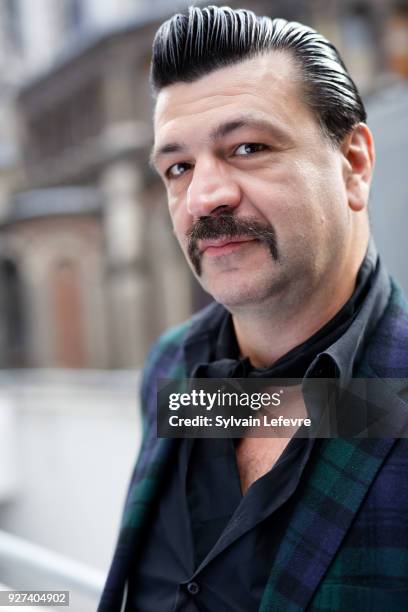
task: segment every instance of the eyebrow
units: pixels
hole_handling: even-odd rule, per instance
[[[243,116],[222,123],[214,128],[210,133],[209,138],[210,143],[214,143],[235,131],[244,128],[253,128],[264,131],[275,138],[279,142],[289,142],[289,135],[280,127],[266,119],[252,116]],[[185,143],[176,141],[167,143],[152,151],[150,157],[150,165],[154,168],[160,158],[170,154],[187,152],[188,148]]]

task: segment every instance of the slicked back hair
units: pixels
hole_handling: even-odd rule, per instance
[[[248,10],[234,10],[228,7],[209,6],[205,8],[190,7],[187,14],[177,14],[161,25],[154,38],[151,71],[151,86],[155,97],[162,88],[178,82],[192,82],[218,69],[273,51],[285,51],[292,55],[302,77],[304,101],[311,109],[325,134],[337,146],[356,124],[366,119],[366,112],[358,91],[335,47],[323,36],[308,26],[278,18],[261,17]]]

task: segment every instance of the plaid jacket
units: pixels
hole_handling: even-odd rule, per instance
[[[309,464],[296,492],[297,500],[296,507],[276,557],[260,606],[260,612],[299,612],[305,610],[323,611],[400,612],[408,609],[408,439],[344,439],[338,438],[324,441],[321,452]],[[161,378],[182,378],[186,376],[183,354],[183,342],[189,322],[163,335],[152,349],[145,368],[142,386],[142,403],[144,418],[144,436],[141,451],[131,479],[116,550],[97,612],[120,612],[126,579],[161,487],[163,467],[171,458],[174,447],[174,440],[156,438],[156,379]],[[408,305],[399,289],[394,284],[387,308],[365,350],[357,377],[408,378]],[[388,387],[386,401],[406,416],[407,406],[401,398],[402,387],[395,385]]]

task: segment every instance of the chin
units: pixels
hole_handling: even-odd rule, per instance
[[[276,291],[264,282],[261,286],[252,284],[242,284],[232,281],[226,283],[221,287],[203,287],[207,292],[211,294],[214,299],[229,310],[233,310],[237,309],[261,304],[268,300]]]

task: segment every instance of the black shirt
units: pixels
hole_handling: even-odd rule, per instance
[[[241,492],[233,439],[213,439],[179,440],[176,446],[174,461],[169,467],[168,478],[152,520],[142,552],[128,581],[129,588],[126,610],[142,612],[197,610],[212,612],[228,611],[249,612],[257,610],[279,545],[296,499],[301,481],[318,451],[318,440],[293,438],[273,468],[252,484],[244,496]],[[230,316],[221,306],[217,310],[219,320],[203,344],[203,336],[199,334],[200,342],[187,344],[186,355],[191,374],[198,377],[333,377],[346,378],[350,376],[364,344],[364,337],[369,334],[380,317],[384,309],[383,288],[378,281],[379,263],[372,244],[360,270],[355,291],[349,301],[333,319],[308,340],[285,355],[270,368],[254,369],[248,359],[240,359]]]

